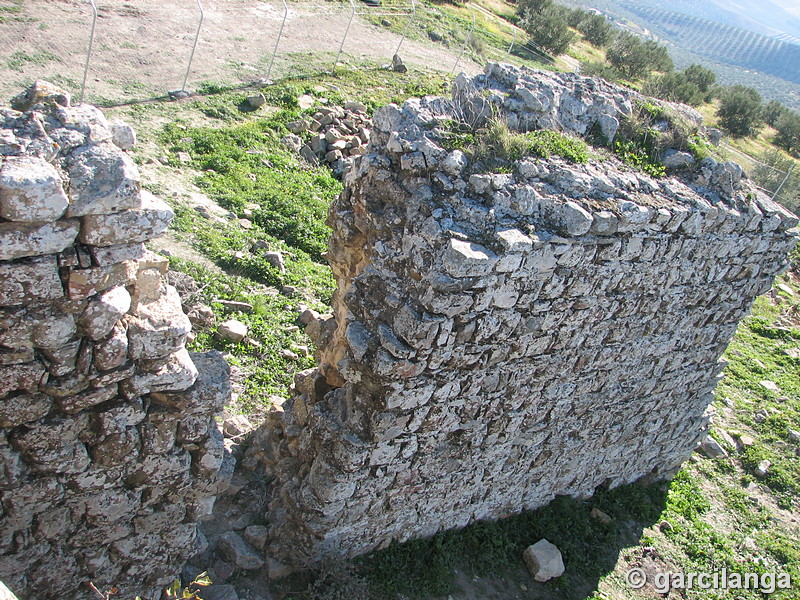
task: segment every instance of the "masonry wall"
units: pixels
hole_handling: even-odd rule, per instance
[[[48,84],[40,82],[12,102],[14,109],[0,108],[0,579],[21,598],[98,598],[90,583],[103,593],[116,588],[119,598],[157,598],[198,548],[197,521],[210,513],[216,495],[224,488],[233,466],[225,456],[222,437],[214,419],[230,395],[227,366],[219,354],[190,355],[183,345],[191,327],[174,288],[165,284],[167,260],[146,250],[143,243],[164,231],[173,215],[168,206],[142,189],[136,166],[126,152],[136,141],[132,130],[122,122],[109,124],[100,110],[88,105],[71,106],[68,95]]]
[[[277,480],[270,511],[272,556],[296,564],[312,563],[332,554],[356,555],[389,544],[542,506],[558,495],[589,496],[600,484],[615,486],[645,478],[670,478],[708,429],[706,412],[724,365],[721,355],[756,295],[767,292],[795,243],[797,219],[754,189],[736,164],[706,160],[658,181],[609,158],[575,166],[559,158],[519,160],[509,173],[478,173],[467,154],[444,149],[448,122],[500,114],[521,131],[546,126],[584,135],[597,123],[612,138],[637,96],[598,80],[490,65],[485,76],[458,82],[454,103],[432,97],[378,110],[367,154],[357,162],[329,216],[334,231],[327,256],[338,282],[333,315],[314,322],[309,328],[320,350],[320,367],[297,375],[293,397],[267,420],[260,457]]]

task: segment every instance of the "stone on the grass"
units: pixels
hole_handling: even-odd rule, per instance
[[[115,120],[110,123],[112,131],[112,142],[118,147],[123,150],[130,150],[135,147],[137,139],[135,131],[130,125],[121,120]]]
[[[708,436],[700,443],[700,449],[703,454],[709,458],[715,459],[716,458],[720,458],[728,456],[726,450],[713,438]]]
[[[556,546],[544,538],[526,549],[523,555],[524,560],[529,570],[536,581],[543,582],[562,575],[565,570],[562,555]]]
[[[590,517],[595,519],[599,521],[604,524],[609,524],[612,519],[608,514],[602,511],[595,507],[590,511]]]
[[[767,460],[761,460],[758,464],[754,472],[757,477],[762,478],[766,476],[770,469],[772,465],[771,461]]]
[[[217,334],[223,339],[234,343],[238,343],[244,340],[247,335],[248,331],[247,325],[237,320],[228,320],[218,326],[217,330]]]

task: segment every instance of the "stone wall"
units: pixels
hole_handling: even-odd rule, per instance
[[[215,419],[229,396],[228,367],[218,354],[190,355],[183,345],[191,329],[174,288],[165,284],[167,260],[146,250],[143,243],[164,231],[173,215],[168,206],[142,189],[137,168],[127,153],[136,138],[125,123],[108,124],[101,111],[89,105],[71,106],[67,94],[40,82],[12,102],[14,109],[0,108],[0,578],[21,598],[98,598],[89,583],[104,592],[116,587],[119,597],[159,598],[163,587],[173,581],[186,559],[198,550],[197,524],[211,509],[231,470]]]
[[[489,65],[486,75],[458,81],[454,102],[430,97],[377,111],[368,152],[346,177],[346,189],[332,207],[329,222],[333,229],[328,258],[338,282],[333,316],[324,316],[308,326],[320,351],[318,368],[298,375],[291,400],[271,414],[250,459],[259,458],[277,481],[269,512],[272,557],[296,564],[315,562],[330,554],[356,555],[389,544],[542,506],[558,495],[589,496],[599,486],[672,476],[707,431],[707,407],[725,363],[719,358],[755,297],[768,290],[796,241],[796,218],[753,188],[737,165],[707,159],[663,179],[654,179],[607,156],[576,165],[558,158],[518,160],[509,173],[480,173],[464,151],[443,149],[452,120],[473,124],[497,114],[520,131],[544,126],[582,135],[598,126],[608,140],[616,135],[621,120],[632,111],[637,95],[598,80]]]

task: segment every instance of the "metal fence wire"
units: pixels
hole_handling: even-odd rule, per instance
[[[63,87],[80,99],[106,104],[163,96],[167,91],[186,90],[206,82],[227,84],[263,82],[296,74],[297,69],[335,70],[338,61],[352,58],[377,60],[387,63],[402,49],[417,12],[416,0],[385,0],[377,7],[353,0],[326,3],[247,0],[212,1],[208,0],[139,0],[135,3],[93,0],[0,0],[0,94],[6,100],[36,79],[46,79]],[[396,23],[395,33],[374,24],[375,19]],[[441,70],[447,70],[451,62],[442,59],[434,61]],[[358,17],[371,17],[372,24]],[[455,51],[448,54],[454,62]]]

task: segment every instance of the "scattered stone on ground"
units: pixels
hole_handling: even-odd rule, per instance
[[[235,343],[238,343],[244,340],[247,335],[248,331],[246,324],[236,320],[228,320],[218,326],[217,333],[222,339]]]
[[[761,460],[758,464],[754,472],[757,477],[762,478],[766,476],[770,469],[772,465],[771,461],[767,460]]]
[[[553,578],[561,576],[565,570],[561,553],[556,546],[544,538],[526,549],[523,555],[524,560],[531,574],[537,582],[545,582]]]
[[[590,511],[590,517],[595,519],[604,524],[609,524],[612,520],[611,516],[595,507]]]
[[[729,455],[726,451],[715,439],[708,435],[700,444],[700,451],[709,458],[713,459],[726,457]]]

